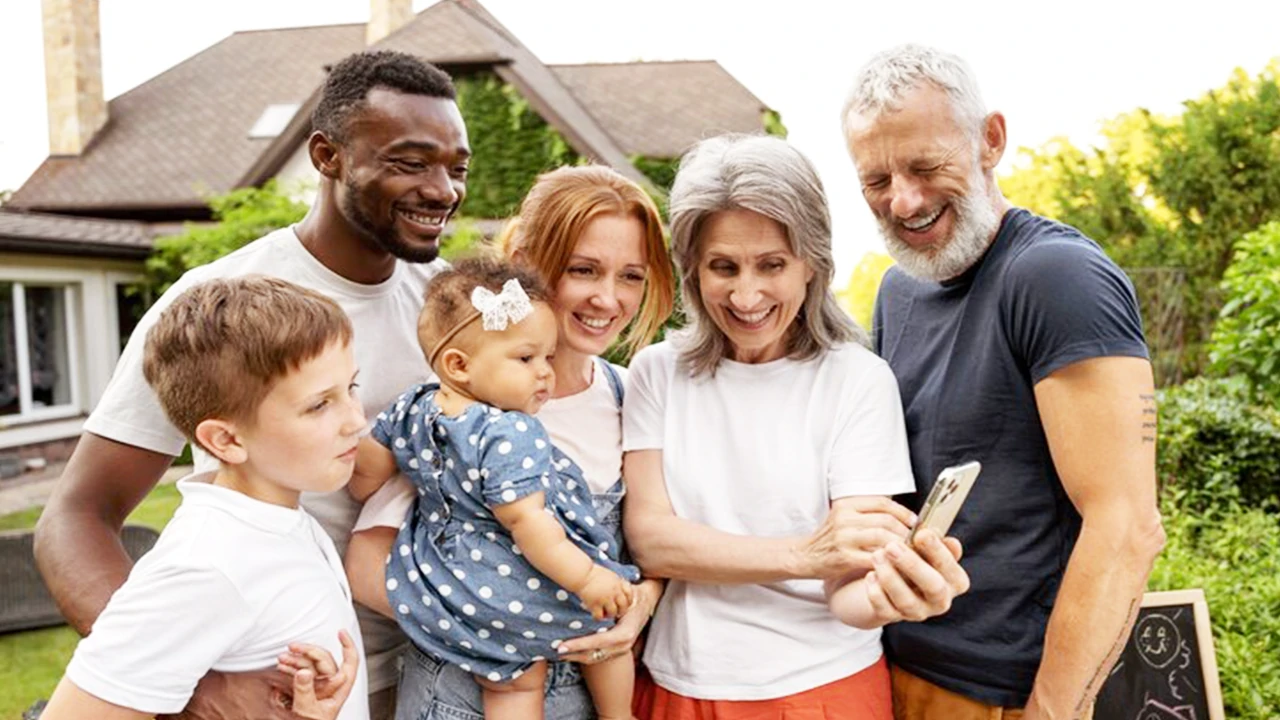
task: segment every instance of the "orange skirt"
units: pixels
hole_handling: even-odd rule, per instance
[[[883,656],[875,664],[848,677],[805,691],[776,699],[740,701],[695,699],[676,694],[658,686],[641,666],[638,672],[633,703],[633,714],[640,720],[893,720],[889,670]]]

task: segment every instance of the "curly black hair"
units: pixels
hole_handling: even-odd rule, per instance
[[[323,87],[320,100],[312,114],[312,128],[322,132],[335,141],[343,140],[349,117],[362,108],[370,91],[379,87],[406,93],[452,100],[456,99],[456,92],[450,77],[436,66],[410,54],[387,50],[357,52],[347,57],[331,67]]]

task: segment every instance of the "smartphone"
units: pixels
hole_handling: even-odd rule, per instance
[[[907,541],[908,548],[912,546],[917,531],[923,528],[931,528],[937,531],[940,536],[945,536],[950,528],[981,470],[981,464],[975,460],[959,465],[948,467],[941,471],[936,482],[917,515],[917,521],[911,531]]]

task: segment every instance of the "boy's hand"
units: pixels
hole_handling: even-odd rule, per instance
[[[308,645],[290,645],[290,654],[282,655],[278,668],[293,676],[292,698],[288,705],[294,717],[310,720],[336,720],[354,685],[360,660],[354,641],[346,631],[339,631],[339,638],[343,652],[343,662],[341,668],[337,667],[331,655],[325,650]],[[317,683],[317,674],[320,669],[331,671],[322,690]],[[284,657],[290,658],[288,663],[284,662]],[[363,697],[356,700],[363,703]]]
[[[596,620],[618,617],[630,607],[634,596],[634,587],[615,573],[598,565],[593,565],[585,583],[576,593]]]

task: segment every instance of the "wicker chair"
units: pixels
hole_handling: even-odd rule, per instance
[[[47,590],[35,564],[33,550],[34,533],[30,530],[0,532],[0,633],[12,632],[61,625],[65,621]],[[126,551],[135,561],[154,546],[159,534],[149,527],[130,525],[123,528],[122,539]]]

